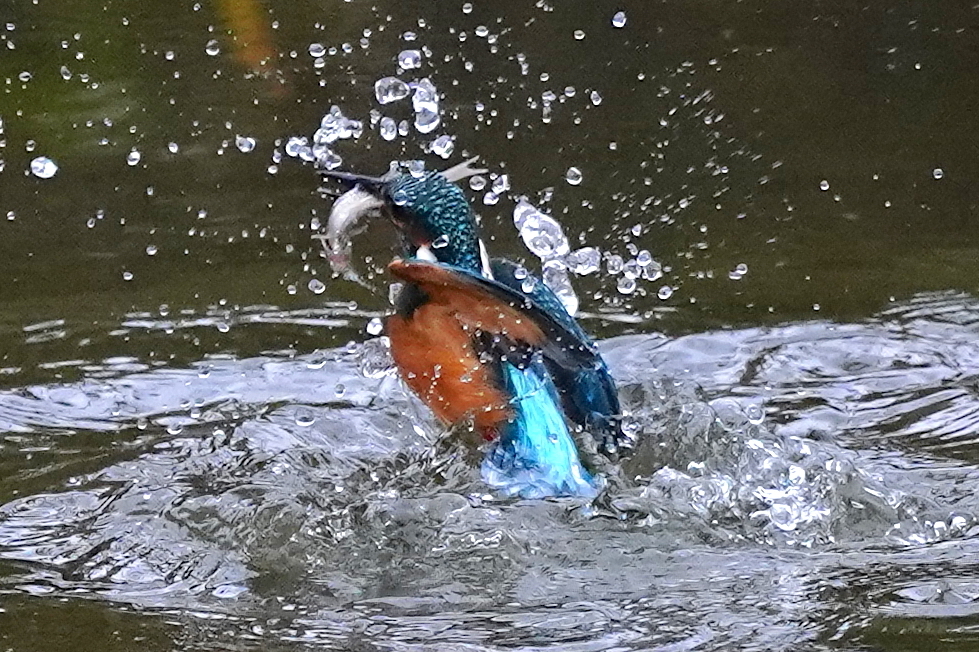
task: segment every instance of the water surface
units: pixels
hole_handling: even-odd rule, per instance
[[[666,2],[633,4],[274,2],[155,3],[17,2],[0,9],[0,267],[0,647],[16,650],[76,649],[625,650],[972,650],[977,639],[977,434],[979,383],[975,168],[969,98],[976,94],[975,8],[892,2],[815,4]],[[478,456],[441,429],[395,378],[371,322],[389,308],[383,267],[393,254],[393,233],[380,224],[355,242],[355,263],[375,290],[333,277],[312,236],[329,211],[314,167],[298,149],[335,105],[364,131],[328,146],[347,169],[378,174],[393,160],[420,160],[439,169],[476,154],[489,169],[485,187],[469,190],[495,252],[541,268],[513,225],[521,196],[559,221],[574,253],[591,246],[601,251],[600,269],[572,276],[586,329],[597,335],[637,427],[638,449],[619,463],[597,459],[611,486],[598,500],[500,501],[479,481]],[[379,105],[373,83],[387,76],[430,81],[439,95],[439,125],[423,133],[410,98]],[[407,134],[386,139],[384,118],[407,122]],[[404,50],[420,51],[419,69],[398,68]]]

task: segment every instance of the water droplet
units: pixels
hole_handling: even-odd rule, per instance
[[[388,117],[384,117],[380,119],[379,128],[379,132],[382,138],[387,141],[393,141],[397,136],[397,122],[393,119]]]
[[[575,40],[582,41],[585,37],[585,33],[584,31],[579,29],[574,31],[574,36]]]
[[[246,153],[253,151],[256,146],[256,140],[251,137],[236,135],[235,144],[239,151]]]
[[[441,135],[432,144],[432,152],[444,159],[448,159],[451,155],[454,149],[454,142],[452,137],[447,135]]]
[[[938,180],[943,178],[944,176],[944,172],[942,168],[935,168],[932,173],[934,178],[934,179]]]
[[[624,261],[623,257],[617,254],[611,254],[606,257],[606,268],[609,275],[616,275],[621,273],[624,267]]]
[[[483,204],[489,206],[494,205],[498,203],[499,199],[499,195],[492,191],[489,191],[484,194],[483,199]]]
[[[626,25],[627,21],[627,17],[625,11],[620,11],[615,13],[613,17],[611,22],[613,27],[618,28],[622,28]]]
[[[125,281],[129,281],[133,279],[134,278],[134,274],[132,272],[128,271],[124,271],[122,275],[122,277]]]
[[[303,427],[309,427],[315,423],[315,418],[312,412],[308,409],[304,408],[299,408],[295,413],[294,417],[296,425]]]
[[[510,189],[509,177],[505,174],[501,174],[492,182],[492,189],[496,194],[501,195]]]
[[[480,175],[476,175],[470,178],[469,185],[472,190],[477,192],[482,190],[486,187],[487,183],[486,179]]]
[[[527,248],[541,259],[566,256],[569,252],[569,244],[561,226],[554,218],[541,212],[528,202],[521,200],[513,210],[513,220]]]
[[[333,105],[321,120],[319,129],[313,134],[313,141],[315,145],[326,145],[341,139],[358,138],[364,129],[361,121],[351,119],[346,117],[338,106]],[[306,145],[305,139],[300,139],[300,144],[293,147],[301,157],[304,154],[302,145]],[[309,152],[314,156],[317,152]]]
[[[830,187],[829,181],[825,180],[821,180],[819,184],[819,187],[821,191],[828,191]]]
[[[399,206],[403,206],[407,204],[409,200],[408,195],[406,191],[402,189],[398,189],[393,193],[392,197],[392,201],[395,205]]]
[[[178,153],[179,149],[179,145],[175,142],[172,142],[168,144],[168,149],[170,153],[174,154]]]
[[[326,48],[322,44],[318,43],[313,43],[309,45],[308,51],[310,56],[314,58],[318,58],[322,57],[326,55]]]
[[[668,286],[662,286],[657,293],[658,298],[662,300],[667,300],[672,296],[673,292],[672,287]]]
[[[462,12],[465,14],[469,14],[472,12],[473,8],[473,4],[469,2],[467,2],[462,5]]]
[[[421,178],[424,174],[425,170],[425,166],[424,161],[420,160],[412,160],[407,163],[407,166],[409,173],[412,176],[416,178]]]
[[[22,71],[18,76],[19,80],[26,83],[26,82],[30,81],[32,77],[31,73],[27,71]]]
[[[576,167],[571,167],[567,169],[565,180],[571,185],[578,185],[582,182],[583,176],[581,171]]]
[[[477,37],[484,38],[490,33],[487,27],[483,25],[480,25],[475,28],[474,32]]]
[[[127,156],[126,161],[129,166],[136,166],[140,162],[141,158],[141,154],[137,149],[132,149]]]
[[[308,282],[308,289],[315,294],[321,294],[325,291],[326,287],[324,283],[318,279],[314,278]]]
[[[335,394],[338,398],[343,397],[346,391],[346,387],[341,383],[337,383],[335,387]]]
[[[598,271],[600,267],[601,255],[598,249],[591,247],[584,247],[569,254],[566,258],[566,263],[568,267],[574,274],[581,275],[587,275]]]
[[[431,246],[436,249],[447,247],[449,243],[449,239],[447,235],[443,234],[438,237],[432,241]]]
[[[205,47],[205,52],[211,56],[215,56],[219,54],[221,50],[219,42],[215,39],[210,39],[207,43]]]
[[[405,98],[409,95],[410,91],[409,87],[406,83],[395,77],[386,77],[375,81],[375,95],[378,102],[383,105],[397,101]]]
[[[748,269],[746,264],[742,263],[736,266],[728,275],[731,280],[741,280],[747,273]]]
[[[154,256],[158,251],[158,249],[156,245],[147,245],[146,249],[145,250],[147,255],[152,256]]]
[[[30,168],[33,175],[42,179],[50,179],[57,173],[58,167],[56,163],[50,159],[44,156],[35,158],[31,161]]]
[[[622,294],[632,294],[636,289],[637,284],[635,279],[623,274],[619,279],[617,285],[618,291]]]
[[[590,99],[593,105],[597,106],[602,103],[603,99],[598,91],[592,91],[590,95]]]
[[[424,78],[415,85],[412,101],[415,117],[415,128],[420,133],[429,133],[435,130],[440,124],[438,92],[434,85],[428,78]]]
[[[402,50],[398,56],[398,65],[405,70],[409,70],[419,68],[421,65],[421,52],[418,50]]]
[[[366,330],[369,335],[376,336],[380,335],[383,331],[383,323],[380,318],[374,317],[367,323]]]

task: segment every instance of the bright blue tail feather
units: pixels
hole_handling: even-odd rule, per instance
[[[513,396],[512,402],[515,414],[513,420],[505,425],[498,440],[487,455],[482,465],[482,474],[485,482],[507,494],[530,498],[553,496],[571,496],[594,497],[598,492],[596,482],[582,466],[575,443],[571,436],[561,409],[561,403],[553,383],[539,358],[523,370],[507,362],[503,363],[503,379],[508,393]]]

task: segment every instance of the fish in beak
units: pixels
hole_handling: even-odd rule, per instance
[[[370,219],[390,214],[390,199],[387,188],[390,182],[397,178],[397,172],[391,172],[379,178],[338,171],[323,171],[324,177],[336,180],[349,189],[336,199],[331,210],[325,233],[313,236],[321,241],[328,260],[334,273],[363,284],[351,265],[352,238],[364,230]],[[475,156],[440,173],[453,183],[478,174],[487,173],[486,169],[474,167]]]
[[[328,220],[325,234],[315,234],[312,238],[320,240],[333,272],[349,280],[364,284],[351,265],[352,237],[365,230],[369,219],[383,215],[385,206],[384,191],[385,179],[358,175],[344,172],[326,171],[323,176],[337,180],[350,189],[338,196],[334,203]]]

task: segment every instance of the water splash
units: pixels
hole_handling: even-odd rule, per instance
[[[407,97],[410,93],[410,89],[407,83],[395,77],[386,77],[376,81],[374,86],[376,100],[383,105],[398,101]]]
[[[415,114],[415,128],[419,133],[426,134],[435,130],[441,122],[441,118],[439,114],[439,105],[438,92],[434,84],[427,77],[413,84],[412,104]]]

